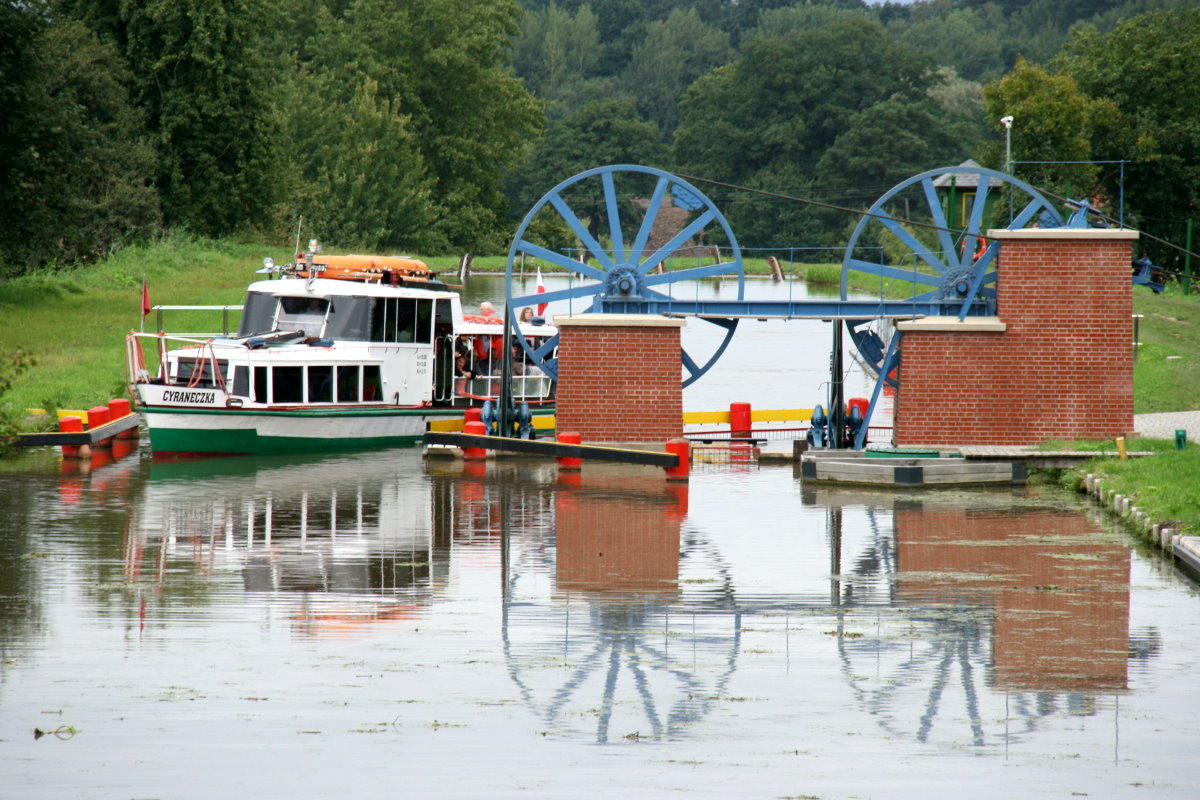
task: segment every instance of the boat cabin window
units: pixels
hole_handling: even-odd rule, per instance
[[[356,365],[343,365],[336,368],[337,401],[343,403],[352,403],[359,402],[360,366]]]
[[[318,337],[323,335],[326,313],[329,307],[329,301],[323,298],[311,297],[280,297],[279,302],[279,311],[277,319],[276,328],[283,331],[299,331],[310,337]]]
[[[238,337],[246,337],[255,334],[267,333],[273,330],[275,326],[275,314],[278,303],[275,295],[258,292],[248,292],[245,301],[238,333]]]
[[[249,367],[240,365],[234,367],[233,374],[232,389],[231,394],[242,397],[250,397]]]
[[[364,297],[339,297],[330,298],[331,305],[326,321],[325,336],[340,340],[365,341],[369,339],[370,326],[369,324],[372,298]]]
[[[269,402],[268,389],[268,367],[262,366],[253,366],[253,392],[252,399],[256,402],[265,403]]]
[[[272,371],[272,397],[271,402],[275,404],[290,404],[303,402],[303,376],[304,366],[273,366]]]
[[[362,369],[363,370],[362,387],[362,402],[384,402],[380,365],[364,365]]]
[[[212,388],[215,386],[212,360],[207,358],[202,359],[192,358],[181,358],[177,361],[175,380],[179,383],[185,383],[194,387]],[[227,361],[218,361],[221,376],[227,378],[229,369]]]
[[[334,369],[332,365],[307,366],[307,381],[308,403],[327,403],[333,401],[333,387]]]
[[[371,341],[383,342],[418,343],[430,343],[432,339],[432,320],[433,316],[432,299],[404,298],[388,298],[375,298],[371,321]]]

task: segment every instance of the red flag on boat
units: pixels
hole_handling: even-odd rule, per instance
[[[147,279],[144,276],[142,291],[142,298],[141,305],[143,317],[149,314],[151,310]]]
[[[547,292],[543,281],[540,266],[538,268],[536,288],[536,293],[541,294]],[[544,316],[545,311],[548,306],[548,303],[538,303],[537,314],[539,316]]]

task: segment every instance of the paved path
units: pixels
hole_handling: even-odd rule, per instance
[[[1200,442],[1200,411],[1188,411],[1186,412],[1170,412],[1134,415],[1135,431],[1149,438],[1166,439],[1174,439],[1174,431],[1182,429],[1187,431],[1188,442]]]

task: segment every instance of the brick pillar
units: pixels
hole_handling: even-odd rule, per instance
[[[584,444],[611,443],[653,443],[659,445],[682,434],[682,412],[681,331],[683,320],[647,315],[623,314],[584,314],[553,317],[559,334],[556,429],[581,433]]]
[[[1133,428],[1131,255],[1137,232],[1128,229],[1061,229],[989,230],[1002,244],[998,263],[997,318],[931,318],[897,324],[905,334],[895,412],[895,438],[898,445],[966,444],[981,445],[1034,445],[1047,439],[1104,439],[1128,434]]]

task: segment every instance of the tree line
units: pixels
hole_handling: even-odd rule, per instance
[[[733,184],[862,209],[897,182],[921,170],[974,158],[988,166],[1003,167],[1001,116],[1013,114],[1012,157],[1021,163],[1016,174],[1036,185],[1113,205],[1123,193],[1126,221],[1175,239],[1200,194],[1200,11],[1186,0],[936,0],[868,5],[858,0],[437,0],[0,0],[0,276],[89,259],[170,229],[211,237],[248,233],[288,242],[302,216],[306,230],[345,247],[426,253],[503,251],[516,222],[547,189],[580,170],[611,163],[642,163]],[[843,213],[735,192],[712,192],[745,246],[840,245],[853,221]],[[547,245],[566,246],[564,231],[544,231]]]

